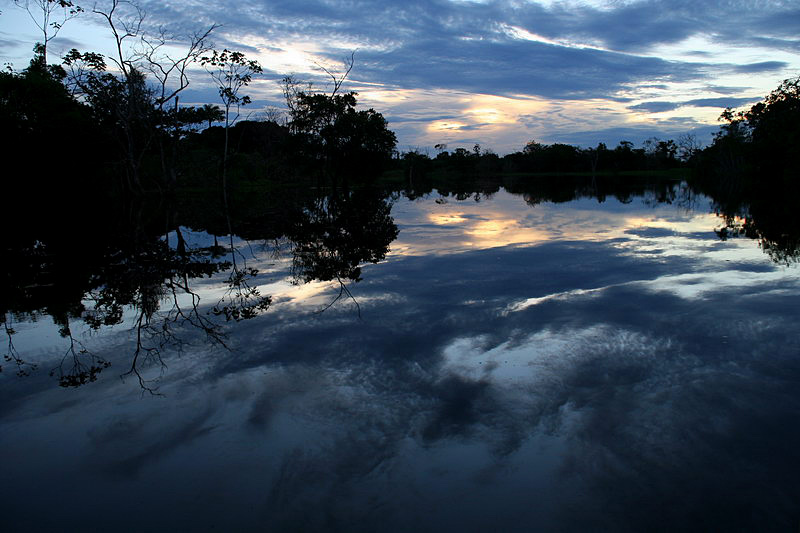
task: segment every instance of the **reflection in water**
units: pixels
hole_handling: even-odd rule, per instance
[[[141,222],[145,216],[142,205],[133,205],[121,239],[109,239],[91,255],[88,264],[76,267],[72,251],[60,249],[62,234],[32,236],[11,249],[12,262],[7,279],[9,300],[4,309],[4,322],[8,343],[6,361],[15,364],[20,376],[28,375],[35,365],[28,363],[15,347],[13,321],[43,313],[51,316],[68,344],[65,355],[50,374],[57,375],[61,386],[71,387],[93,382],[110,363],[92,353],[72,334],[70,319],[80,319],[92,330],[125,322],[125,308],[131,311],[129,319],[135,338],[130,367],[124,375],[134,375],[143,389],[154,392],[140,372],[140,366],[156,364],[165,367],[161,354],[166,347],[182,350],[184,342],[180,331],[189,328],[201,331],[207,342],[225,347],[225,332],[214,316],[236,322],[254,318],[269,308],[272,302],[271,295],[262,295],[256,283],[260,270],[249,265],[244,249],[250,245],[237,246],[232,232],[227,235],[229,247],[220,246],[216,235],[212,246],[189,246],[178,223],[172,220],[165,233],[157,233]],[[389,214],[391,207],[378,193],[365,191],[335,191],[330,195],[307,198],[293,206],[285,236],[275,237],[271,218],[250,220],[245,226],[250,240],[288,239],[292,257],[292,274],[295,284],[336,280],[340,287],[340,294],[329,306],[349,291],[345,281],[359,282],[362,263],[375,263],[384,258],[398,231]],[[210,311],[201,306],[201,297],[194,287],[195,281],[228,272],[224,289]],[[232,228],[231,218],[224,209],[225,227]],[[206,225],[219,225],[219,220],[210,219]],[[170,234],[175,234],[175,245],[170,244]]]
[[[155,515],[161,530],[374,531],[787,531],[799,523],[800,419],[800,341],[796,334],[800,272],[772,261],[751,240],[721,240],[713,231],[719,220],[702,197],[681,186],[601,193],[603,184],[570,186],[547,199],[546,191],[511,183],[514,195],[488,185],[478,193],[392,195],[373,190],[300,193],[290,200],[265,196],[260,207],[233,208],[234,247],[219,247],[212,229],[228,225],[182,205],[166,231],[146,231],[138,249],[154,250],[138,261],[100,254],[90,263],[105,266],[89,277],[50,309],[74,309],[65,316],[74,331],[91,316],[103,333],[94,337],[72,336],[115,367],[130,364],[130,337],[101,324],[131,324],[147,309],[151,317],[168,317],[175,299],[186,316],[223,319],[207,312],[226,292],[234,258],[243,272],[259,271],[249,282],[274,298],[268,312],[225,329],[229,357],[207,347],[205,330],[190,325],[169,331],[193,347],[180,358],[163,348],[169,368],[158,385],[165,398],[140,398],[135,388],[102,375],[91,386],[67,391],[50,386],[35,372],[23,380],[3,374],[0,443],[9,458],[3,502],[10,530],[86,529],[78,499],[93,495],[93,524],[134,531],[152,528]],[[17,316],[20,355],[35,326],[21,320],[46,308],[24,288],[5,316]],[[338,294],[351,295],[360,305],[361,321],[350,305],[326,307]],[[34,353],[43,364],[52,361],[53,350]],[[51,249],[45,256],[69,263]],[[37,279],[56,279],[52,268]],[[57,513],[37,513],[43,504]],[[125,276],[138,280],[126,290]]]

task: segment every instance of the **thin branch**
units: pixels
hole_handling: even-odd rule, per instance
[[[345,68],[345,72],[339,75],[315,60],[314,63],[316,66],[331,78],[333,85],[333,89],[330,96],[334,96],[340,88],[349,75],[354,65],[354,60],[355,50],[350,53],[349,59],[347,56],[343,61],[343,65]]]

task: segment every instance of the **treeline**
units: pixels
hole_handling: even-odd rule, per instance
[[[612,149],[601,143],[592,149],[557,143],[548,145],[532,141],[519,151],[501,157],[477,144],[470,150],[461,147],[449,152],[444,144],[435,145],[436,155],[420,150],[411,150],[396,156],[396,168],[402,169],[406,177],[413,180],[432,175],[441,178],[451,175],[484,177],[503,174],[580,174],[587,175],[669,170],[682,167],[691,169],[695,181],[706,182],[708,186],[740,187],[744,195],[752,193],[751,189],[762,184],[795,188],[799,184],[800,162],[797,152],[800,141],[800,78],[786,80],[763,100],[747,110],[736,112],[728,108],[719,118],[725,122],[709,146],[703,147],[693,134],[680,135],[676,140],[647,139],[640,148],[627,141],[622,141]]]
[[[797,154],[800,143],[800,77],[785,80],[761,102],[746,110],[735,112],[729,108],[719,117],[725,121],[710,146],[697,153],[694,160],[699,170],[698,177],[709,186],[740,188],[742,194],[751,194],[753,188],[763,185],[797,191],[800,186],[800,159]]]
[[[224,106],[179,107],[176,102],[166,108],[144,75],[132,68],[127,75],[106,73],[100,58],[88,58],[85,53],[72,62],[96,61],[96,69],[84,73],[77,83],[61,65],[46,65],[40,52],[24,71],[0,73],[0,112],[6,153],[13,155],[8,164],[9,185],[16,189],[66,192],[70,190],[141,193],[149,190],[170,191],[178,188],[216,185],[228,174],[240,179],[287,179],[300,176],[335,175],[375,175],[390,164],[396,141],[383,116],[372,109],[358,110],[355,93],[331,94],[298,92],[294,94],[288,121],[234,121]],[[71,92],[69,84],[80,83],[81,87]]]
[[[0,116],[7,154],[12,154],[7,171],[6,186],[19,195],[56,192],[56,196],[76,191],[86,194],[142,194],[149,191],[174,192],[179,188],[218,185],[226,192],[229,178],[282,177],[377,174],[390,163],[397,139],[381,114],[371,109],[357,109],[357,93],[339,91],[352,65],[352,55],[343,75],[332,74],[333,88],[323,92],[288,77],[282,80],[288,111],[268,121],[239,121],[243,107],[252,103],[246,89],[262,71],[258,62],[237,51],[212,49],[208,41],[216,26],[181,39],[164,33],[146,34],[143,13],[132,3],[113,0],[107,10],[93,9],[93,14],[104,20],[115,43],[115,54],[105,55],[72,49],[56,63],[48,62],[48,42],[66,20],[85,11],[68,1],[24,4],[33,18],[41,17],[42,42],[36,44],[30,65],[22,71],[8,69],[0,73]],[[192,77],[204,76],[213,82],[219,96],[217,105],[185,106],[180,100]],[[45,24],[62,8],[66,16],[56,26]],[[176,39],[186,43],[182,52],[173,50]],[[30,11],[37,5],[43,12]]]
[[[357,94],[340,90],[353,65],[352,55],[341,73],[326,71],[333,83],[325,93],[287,76],[282,83],[287,111],[274,113],[265,120],[239,120],[242,107],[252,103],[246,88],[263,71],[257,62],[234,50],[213,50],[208,41],[216,26],[178,40],[185,43],[183,52],[163,51],[177,39],[164,33],[145,34],[144,14],[129,3],[113,0],[106,12],[94,7],[93,14],[104,20],[116,45],[116,56],[71,50],[55,64],[48,63],[47,45],[64,22],[84,11],[70,1],[49,1],[25,5],[42,7],[41,20],[53,20],[54,10],[64,10],[64,18],[55,26],[42,24],[43,35],[29,66],[21,71],[0,71],[0,121],[7,155],[5,190],[22,198],[52,193],[57,205],[68,195],[142,194],[148,191],[174,192],[179,189],[218,187],[226,194],[230,182],[294,182],[322,177],[354,180],[374,177],[390,167],[413,182],[427,176],[468,177],[508,174],[615,174],[691,167],[707,186],[741,187],[743,191],[764,179],[796,187],[798,170],[798,79],[788,80],[751,110],[723,113],[726,123],[705,150],[691,134],[672,140],[648,139],[640,148],[625,140],[611,149],[602,143],[592,148],[529,141],[521,151],[501,156],[476,144],[471,150],[436,144],[434,155],[418,150],[396,152],[396,137],[381,114],[372,109],[357,109]],[[218,103],[192,107],[180,102],[191,76],[207,76],[217,89]]]
[[[491,150],[483,149],[477,143],[471,151],[464,148],[448,151],[446,145],[436,145],[437,154],[432,157],[427,153],[417,150],[408,151],[398,156],[399,165],[409,177],[424,175],[431,173],[452,173],[464,175],[489,175],[505,173],[540,174],[585,174],[674,169],[686,164],[696,150],[697,140],[689,134],[677,140],[648,139],[642,147],[636,148],[630,141],[622,141],[612,150],[602,143],[594,148],[583,148],[559,143],[548,145],[531,141],[520,151],[500,157]]]
[[[693,161],[696,167],[692,175],[692,186],[715,200],[715,209],[725,220],[725,225],[717,233],[724,239],[740,236],[757,239],[765,252],[777,262],[796,263],[800,257],[800,220],[797,216],[797,207],[800,203],[800,90],[800,77],[784,81],[762,101],[743,111],[726,110],[721,117],[726,122],[715,136],[712,144],[697,154]]]

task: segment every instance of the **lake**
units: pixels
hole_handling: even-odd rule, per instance
[[[796,235],[753,214],[725,212],[724,204],[677,182],[614,185],[578,180],[565,186],[494,183],[460,187],[310,191],[244,196],[226,219],[200,201],[151,216],[146,230],[98,229],[104,237],[73,228],[47,228],[54,236],[21,239],[8,274],[12,302],[4,305],[9,354],[20,359],[3,363],[0,413],[4,531],[796,531],[800,524],[800,314]]]

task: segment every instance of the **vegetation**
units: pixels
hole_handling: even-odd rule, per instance
[[[559,143],[547,145],[532,141],[528,142],[522,150],[500,157],[492,151],[483,149],[477,143],[471,151],[459,147],[450,153],[445,145],[436,145],[437,155],[432,158],[427,154],[419,151],[411,151],[400,155],[400,165],[407,177],[412,178],[430,174],[486,175],[509,174],[537,174],[560,175],[579,174],[583,175],[618,174],[627,172],[660,171],[675,169],[685,165],[687,159],[674,140],[663,141],[653,138],[645,142],[643,147],[636,149],[630,141],[621,141],[617,147],[609,150],[603,142],[594,148],[583,149],[575,146]]]
[[[797,156],[797,148],[800,143],[800,78],[786,80],[762,101],[743,111],[726,110],[720,118],[725,121],[711,145],[697,154],[695,160],[697,168],[692,181],[695,187],[715,200],[715,208],[726,222],[717,232],[722,239],[744,236],[758,240],[762,249],[778,262],[791,263],[800,259],[800,227],[796,215],[796,207],[800,201],[800,163]]]
[[[735,112],[729,108],[719,117],[726,122],[716,135],[712,144],[696,156],[705,175],[720,178],[742,180],[750,185],[765,184],[773,186],[797,188],[800,175],[800,161],[797,156],[797,147],[800,143],[800,77],[784,81],[762,101],[747,110]]]

